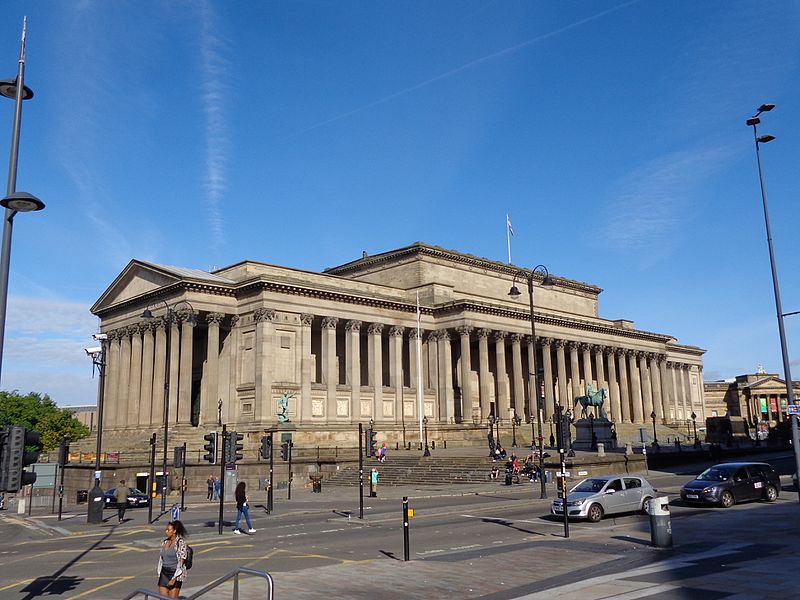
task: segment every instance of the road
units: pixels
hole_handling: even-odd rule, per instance
[[[365,519],[358,519],[358,499],[352,490],[327,488],[323,494],[296,494],[293,501],[277,498],[275,512],[268,516],[256,502],[253,512],[255,535],[233,535],[227,522],[222,536],[217,534],[217,506],[197,500],[182,515],[196,556],[186,589],[193,590],[242,565],[273,574],[280,597],[324,597],[326,586],[339,585],[342,572],[368,574],[376,568],[376,579],[387,578],[387,562],[433,569],[433,581],[448,581],[444,573],[455,574],[450,589],[481,571],[476,584],[464,591],[463,597],[495,596],[504,590],[523,595],[586,579],[587,574],[573,564],[545,564],[529,555],[533,547],[543,556],[548,552],[567,552],[567,556],[580,557],[582,567],[612,572],[651,564],[655,557],[641,549],[649,543],[649,521],[646,516],[632,515],[606,519],[598,524],[570,523],[570,541],[563,540],[563,522],[549,517],[549,500],[539,500],[539,485],[525,484],[509,487],[494,483],[466,496],[458,486],[419,490],[409,501],[415,512],[410,529],[411,563],[404,563],[401,501],[382,489],[380,499],[365,498]],[[158,547],[166,519],[148,526],[146,509],[128,510],[126,523],[116,524],[116,511],[101,527],[85,525],[85,515],[79,512],[59,523],[43,516],[30,521],[0,512],[0,598],[25,599],[56,595],[69,598],[119,598],[138,587],[155,588]],[[786,489],[775,506],[759,503],[737,506],[728,511],[688,507],[672,502],[673,527],[696,536],[708,527],[719,528],[719,521],[735,523],[756,512],[797,502],[797,496]],[[688,471],[698,472],[700,467],[651,474],[654,486],[674,498]],[[781,472],[791,472],[791,455],[770,459]],[[372,592],[387,598],[386,582],[374,581]],[[235,516],[235,509],[227,509],[226,518]]]

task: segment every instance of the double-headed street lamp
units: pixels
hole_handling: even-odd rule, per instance
[[[167,302],[162,300],[167,310],[164,317],[166,332],[165,331],[166,346],[163,409],[163,445],[161,513],[166,512],[167,480],[168,437],[169,419],[169,395],[170,381],[171,325],[179,314],[183,315],[191,325],[196,322],[196,312],[190,303],[185,300],[180,300],[171,306]],[[151,320],[154,316],[148,307],[143,311],[141,318]],[[184,303],[189,309],[178,312],[175,308]]]
[[[762,104],[758,109],[755,115],[746,121],[746,125],[752,126],[753,130],[759,180],[769,254],[780,341],[788,404],[795,404],[789,358],[784,325],[784,315],[782,309],[781,299],[770,224],[767,201],[760,157],[760,144],[770,142],[776,138],[771,135],[758,135],[757,126],[760,122],[760,114],[770,111],[775,108],[775,104]],[[800,434],[798,430],[798,415],[791,415],[792,443],[795,456],[796,470],[800,470]],[[798,487],[798,500],[800,500],[800,487]]]
[[[43,202],[29,193],[16,191],[16,183],[22,107],[22,101],[33,97],[33,91],[24,84],[26,21],[24,18],[20,47],[17,78],[13,80],[0,80],[0,95],[16,100],[13,122],[8,177],[6,195],[0,202],[4,209],[2,243],[0,247],[0,374],[2,369],[5,325],[6,319],[12,233],[14,216],[19,212],[29,212],[42,210],[45,206]]]
[[[538,265],[531,270],[519,270],[514,275],[509,295],[515,299],[522,295],[516,286],[517,278],[527,281],[529,294],[531,334],[531,340],[533,352],[531,359],[530,386],[530,399],[536,398],[536,416],[539,435],[538,439],[541,492],[540,498],[547,498],[546,485],[544,474],[544,454],[542,428],[542,418],[541,401],[537,379],[535,318],[534,307],[534,280],[537,273],[542,277],[541,286],[553,286],[554,284],[545,265]]]

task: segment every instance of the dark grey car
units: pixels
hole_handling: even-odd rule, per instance
[[[688,503],[695,504],[716,505],[727,508],[738,502],[763,499],[768,502],[774,502],[778,497],[781,489],[780,478],[768,463],[723,463],[711,467],[683,486],[681,490],[681,499]]]

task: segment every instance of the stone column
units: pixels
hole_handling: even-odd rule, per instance
[[[581,396],[585,394],[585,389],[581,392],[578,352],[578,342],[571,341],[567,343],[570,353],[570,372],[572,384],[571,389],[572,396],[568,400],[568,405],[573,406],[576,397]]]
[[[485,421],[489,417],[491,406],[491,393],[492,387],[490,379],[489,365],[488,338],[491,332],[489,329],[482,328],[477,330],[477,334],[479,343],[479,372],[480,414],[481,422]]]
[[[555,340],[556,350],[558,381],[558,401],[565,411],[572,408],[572,404],[568,397],[567,374],[565,356],[565,349],[566,341],[561,339]]]
[[[383,371],[382,350],[382,338],[383,324],[379,323],[370,323],[367,328],[368,334],[368,359],[369,363],[368,380],[368,384],[373,390],[374,397],[372,410],[376,420],[384,418],[383,411],[383,394],[382,375]]]
[[[640,377],[636,359],[638,353],[634,351],[628,351],[628,370],[630,375],[631,395],[632,421],[637,424],[644,423],[642,393]]]
[[[216,425],[219,394],[219,354],[220,324],[225,317],[223,313],[212,312],[205,315],[208,326],[208,336],[206,366],[202,383],[203,391],[201,395],[200,424],[207,427]]]
[[[608,366],[608,385],[609,399],[611,418],[616,422],[623,422],[622,416],[620,383],[617,376],[616,361],[616,353],[614,348],[609,347],[605,347],[603,351],[607,358]]]
[[[390,377],[390,385],[394,390],[394,413],[396,422],[402,422],[405,420],[403,396],[402,346],[403,342],[404,327],[400,326],[392,326],[389,331],[389,355]]]
[[[424,378],[425,367],[423,363],[424,352],[421,350],[423,333],[422,329],[418,331],[416,327],[409,327],[408,332],[409,366],[409,387],[416,391],[420,386],[419,381]],[[418,366],[422,365],[422,374],[418,374]],[[417,355],[420,350],[420,356],[419,361]],[[419,336],[420,340],[419,347],[417,341]],[[422,386],[424,390],[424,381]]]
[[[687,419],[689,419],[692,412],[693,412],[692,407],[690,385],[690,377],[689,372],[691,364],[683,364],[682,369],[683,389],[684,393],[683,398],[683,409]],[[780,409],[779,398],[778,401],[778,412],[780,415]]]
[[[524,381],[522,368],[521,351],[521,341],[524,336],[518,333],[511,334],[512,346],[512,363],[514,386],[514,411],[516,415],[524,412]]]
[[[638,359],[641,378],[641,383],[643,399],[643,409],[645,421],[649,420],[650,416],[654,409],[652,397],[652,388],[649,368],[647,362],[648,353],[640,352],[638,355]]]
[[[152,401],[151,419],[150,423],[153,427],[163,425],[164,413],[165,391],[166,364],[167,360],[166,337],[166,322],[162,317],[153,321],[152,326],[155,333],[154,362],[153,368]]]
[[[594,390],[598,389],[597,383],[592,374],[592,365],[590,349],[590,345],[586,343],[582,343],[580,346],[582,351],[583,367],[583,375],[584,383],[581,395],[585,394],[588,385],[591,383]]]
[[[188,317],[188,315],[178,313],[181,320],[180,361],[179,377],[178,400],[178,422],[182,424],[189,424],[191,420],[191,402],[193,355],[193,339],[194,323]]]
[[[658,355],[659,384],[661,392],[662,412],[664,423],[669,423],[669,409],[671,405],[671,399],[669,395],[669,391],[666,355]]]
[[[129,329],[125,328],[121,333],[120,354],[120,377],[118,383],[118,402],[116,403],[117,413],[115,420],[117,427],[124,427],[130,424],[129,417],[131,413],[129,405],[129,388],[131,376],[131,342]]]
[[[505,348],[505,343],[506,333],[502,331],[496,331],[494,334],[496,362],[496,392],[495,415],[505,419],[510,418],[511,412],[510,394],[506,363]]]
[[[616,356],[618,360],[619,374],[620,398],[620,407],[621,423],[632,423],[631,412],[631,399],[628,381],[626,358],[630,352],[621,348],[616,348]]]
[[[129,384],[128,401],[127,421],[129,425],[136,426],[139,424],[142,358],[142,338],[140,324],[129,326],[129,331],[131,347],[131,363]]]
[[[253,317],[255,324],[254,356],[255,362],[254,376],[255,381],[254,418],[256,424],[271,420],[276,411],[272,396],[274,352],[274,327],[273,322],[277,314],[275,310],[263,307],[255,309]]]
[[[455,423],[455,411],[452,368],[452,357],[450,347],[450,338],[448,330],[439,330],[436,334],[438,349],[439,368],[438,371],[438,383],[440,407],[440,414],[444,419],[446,423]]]
[[[426,388],[435,390],[433,411],[429,418],[435,422],[440,420],[441,410],[440,406],[441,402],[438,390],[438,353],[437,332],[430,332],[427,336],[425,343],[427,349],[428,371],[428,379],[425,386]]]
[[[153,382],[154,360],[154,341],[153,332],[155,323],[151,322],[141,324],[143,332],[142,357],[142,365],[139,425],[146,425],[152,423],[152,415],[154,407]]]
[[[544,418],[552,418],[555,413],[555,406],[554,387],[552,361],[551,348],[552,339],[544,337],[539,338],[542,348],[542,364],[544,384],[545,404],[545,413]]]
[[[664,414],[661,390],[661,379],[656,353],[648,353],[648,361],[649,371],[651,375],[652,390],[653,396],[653,409],[656,413],[658,418],[663,422]]]
[[[179,422],[178,406],[180,355],[180,332],[178,319],[173,316],[169,321],[168,346],[169,344],[169,370],[168,375],[169,389],[168,393],[169,399],[168,413],[167,418],[170,424]]]
[[[118,394],[118,383],[120,376],[120,344],[121,334],[119,330],[115,330],[107,333],[107,346],[106,367],[104,395],[104,412],[103,416],[104,422],[104,427],[112,428],[117,426],[117,417],[119,413]]]
[[[351,419],[355,419],[361,416],[361,408],[360,404],[361,396],[361,370],[360,347],[360,330],[362,322],[358,320],[350,320],[345,324],[346,334],[346,383],[351,387],[351,396],[350,415]]]
[[[336,353],[336,329],[338,322],[338,318],[329,316],[322,319],[322,381],[326,386],[327,390],[326,409],[325,417],[328,422],[335,421],[337,414],[337,406],[338,364]]]
[[[226,394],[223,398],[222,414],[223,422],[235,422],[240,418],[241,412],[241,405],[236,396],[236,388],[239,383],[239,374],[238,370],[242,354],[244,350],[242,346],[242,328],[239,324],[241,317],[238,315],[231,315],[229,326],[230,330],[228,346],[230,347],[230,351],[228,359],[228,371],[231,375],[229,383],[226,387]]]
[[[471,420],[472,414],[472,398],[473,396],[470,376],[471,370],[470,335],[473,329],[471,326],[462,326],[456,329],[460,335],[461,375],[461,419]]]
[[[600,345],[592,345],[592,352],[594,353],[596,377],[596,389],[598,390],[604,388],[608,389],[608,384],[606,380],[603,361],[604,347]]]
[[[300,348],[301,358],[301,398],[300,398],[298,419],[302,421],[311,419],[313,413],[312,408],[311,388],[313,363],[311,346],[312,330],[314,315],[309,313],[304,313],[300,315],[301,329],[301,344]]]

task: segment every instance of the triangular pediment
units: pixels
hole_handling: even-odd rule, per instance
[[[752,382],[746,386],[751,390],[761,390],[770,389],[778,387],[785,389],[785,381],[776,376],[766,376],[763,378]]]
[[[115,305],[145,294],[154,290],[179,282],[181,278],[158,266],[136,260],[132,260],[114,281],[106,290],[92,307],[91,312],[95,314]]]

